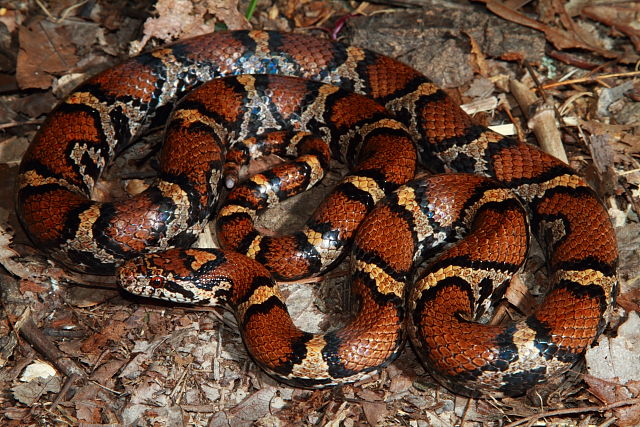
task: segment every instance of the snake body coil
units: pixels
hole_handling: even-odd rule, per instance
[[[16,193],[18,215],[32,240],[53,258],[75,269],[110,274],[125,260],[117,275],[122,285],[133,293],[178,301],[205,304],[229,303],[235,309],[247,349],[261,366],[280,379],[305,388],[357,380],[390,363],[402,347],[405,328],[432,373],[455,391],[473,395],[489,392],[517,395],[549,377],[567,371],[603,329],[617,292],[615,236],[606,212],[586,183],[569,166],[535,148],[501,136],[473,123],[446,95],[415,70],[386,56],[304,35],[241,31],[203,35],[133,58],[83,83],[50,114],[22,160]],[[292,279],[319,274],[332,266],[352,240],[352,288],[361,305],[353,321],[340,330],[317,336],[300,331],[292,323],[272,278]],[[159,179],[140,195],[110,204],[90,201],[92,188],[107,164],[142,131],[166,119],[169,108],[187,93],[167,124],[167,141],[160,156]],[[520,269],[528,248],[527,220],[545,248],[551,280],[550,290],[537,311],[523,320],[499,327],[473,323],[504,291],[512,275]],[[252,221],[259,209],[310,187],[321,178],[332,156],[350,165],[350,172],[321,205],[301,232],[271,238],[257,233]],[[218,213],[221,244],[235,251],[175,249],[136,259],[140,253],[189,246],[205,225],[216,202],[222,177],[234,183],[239,167],[264,152],[298,157],[293,161],[252,178],[235,189]],[[432,256],[461,234],[467,237],[435,259],[408,292],[417,261]],[[462,174],[441,175],[413,180],[417,156],[432,169],[446,167]]]

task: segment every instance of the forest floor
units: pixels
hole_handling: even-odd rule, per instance
[[[636,2],[586,0],[480,1],[408,0],[365,2],[301,0],[176,0],[140,1],[114,0],[0,1],[0,265],[1,314],[0,324],[0,424],[8,426],[41,425],[173,425],[244,426],[324,425],[333,426],[382,425],[422,426],[531,425],[640,425],[640,70],[640,4]],[[570,374],[519,398],[471,399],[453,394],[431,377],[409,346],[394,363],[367,381],[324,390],[303,390],[282,385],[262,372],[247,355],[231,313],[226,310],[164,304],[133,297],[118,289],[111,277],[88,276],[68,271],[42,257],[23,232],[16,217],[12,192],[21,157],[50,109],[83,80],[130,56],[188,36],[227,29],[268,29],[308,33],[371,49],[412,65],[440,85],[480,123],[562,154],[591,184],[607,208],[618,237],[620,294],[609,327]],[[282,284],[295,324],[314,333],[342,325],[350,312],[346,264],[328,273],[324,282]],[[337,165],[317,190],[285,202],[265,214],[261,226],[278,231],[301,225],[344,171]],[[502,316],[518,316],[534,307],[545,287],[544,259],[537,250],[517,282],[533,283],[529,290],[514,283],[508,302],[501,305]],[[128,179],[137,173],[113,168],[102,179],[100,188],[121,195],[145,185],[145,179]],[[160,137],[155,133],[142,138],[118,165],[147,157]],[[540,114],[551,106],[551,136],[538,131]],[[207,232],[198,243],[213,246],[216,238]],[[153,161],[145,163],[145,172],[153,171]]]

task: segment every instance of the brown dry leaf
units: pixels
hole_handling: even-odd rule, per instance
[[[267,154],[269,155],[264,155],[254,160],[251,160],[248,166],[246,171],[246,175],[249,176],[268,170],[271,168],[284,162],[283,158],[277,155],[273,154]],[[241,178],[244,178],[244,171],[240,171],[243,173]]]
[[[17,99],[12,104],[12,106],[16,112],[22,113],[30,117],[35,118],[47,113],[51,110],[52,106],[56,104],[57,100],[52,93],[48,92],[46,94],[38,93]]]
[[[116,289],[98,289],[91,287],[83,287],[77,286],[72,288],[69,297],[69,304],[75,307],[86,308],[95,306],[109,300],[118,294]]]
[[[16,10],[4,7],[0,9],[0,23],[3,23],[7,28],[10,33],[14,32],[18,26],[22,24],[23,18],[22,14]]]
[[[275,397],[277,389],[272,386],[264,385],[261,389],[253,394],[229,411],[229,413],[245,421],[255,421],[269,414],[271,400]]]
[[[632,134],[634,128],[624,125],[616,125],[604,123],[596,120],[591,120],[587,121],[580,121],[580,126],[591,135],[608,135],[610,145],[618,155],[632,157],[640,154],[640,137]],[[616,158],[615,162],[622,162],[622,159]]]
[[[9,221],[10,211],[0,206],[0,263],[7,271],[16,276],[22,278],[32,278],[36,279],[42,271],[37,269],[34,265],[30,265],[20,258],[20,254],[13,248],[14,236],[15,232]],[[12,191],[5,191],[0,199],[1,204],[4,197],[12,197]],[[0,167],[0,173],[2,173],[4,168]],[[12,205],[8,203],[9,207]],[[0,189],[2,188],[0,184]]]
[[[605,404],[614,404],[617,402],[630,400],[627,396],[631,395],[629,388],[623,387],[610,381],[600,379],[589,375],[585,375],[585,381],[590,387],[589,391]],[[618,407],[612,410],[616,419],[616,426],[627,427],[638,426],[640,422],[640,404],[637,403]],[[637,381],[632,387],[637,389]],[[637,397],[637,390],[636,389],[634,393]]]
[[[628,149],[628,145],[620,143],[622,136],[626,134],[625,127],[606,124],[595,120],[589,121],[580,121],[580,126],[589,133],[586,135],[585,142],[590,150],[594,167],[597,173],[594,177],[594,182],[600,186],[599,190],[607,194],[615,194],[619,185],[618,178],[613,165],[626,162],[624,154]]]
[[[617,425],[621,427],[632,426],[637,427],[640,423],[640,404],[635,404],[637,405],[632,405],[615,409],[613,412],[618,416],[618,421]]]
[[[363,389],[357,392],[358,397],[364,400],[364,401],[373,402],[380,401],[383,399],[382,398],[379,394],[372,390],[368,389]]]
[[[617,298],[616,303],[626,311],[630,312],[635,311],[640,312],[640,288],[636,288],[628,292],[623,293]]]
[[[630,312],[628,318],[617,330],[617,336],[613,338],[603,336],[599,338],[598,345],[587,350],[586,356],[587,366],[590,375],[603,379],[618,382],[623,385],[628,382],[640,379],[640,317],[637,312]],[[625,398],[635,397],[629,395]]]
[[[3,408],[3,414],[7,419],[12,420],[25,420],[28,415],[31,412],[32,408],[26,407],[16,408],[18,407],[11,407],[7,408]],[[17,425],[19,424],[14,424]]]
[[[208,0],[202,3],[195,3],[190,0],[159,0],[155,6],[158,17],[147,19],[144,25],[144,37],[135,49],[142,49],[150,38],[154,37],[167,42],[175,39],[193,36],[210,32],[214,30],[215,20],[205,19],[211,15],[225,23],[229,29],[249,29],[248,23],[238,11],[238,0]]]
[[[592,154],[593,163],[600,177],[605,177],[609,173],[612,175],[609,177],[610,181],[611,187],[616,186],[617,178],[613,169],[614,152],[611,143],[612,135],[608,133],[601,134],[593,134],[588,137],[588,145]]]
[[[53,80],[52,74],[61,73],[67,71],[78,63],[79,59],[76,55],[76,50],[72,43],[66,27],[53,24],[44,20],[36,20],[28,26],[20,27],[19,36],[20,49],[18,55],[16,73],[17,83],[22,90],[31,88],[46,89],[50,87]]]
[[[79,339],[75,339],[73,340],[69,340],[62,342],[58,345],[58,349],[64,353],[69,356],[74,357],[80,358],[86,356],[82,349],[83,341]],[[83,359],[86,360],[87,358]]]
[[[19,401],[29,406],[33,405],[42,395],[51,392],[57,393],[56,392],[60,391],[61,383],[60,379],[56,376],[53,376],[45,378],[38,378],[26,383],[22,383],[15,386],[11,389],[14,398]]]
[[[365,416],[367,420],[370,425],[378,425],[382,421],[385,416],[390,414],[390,412],[387,408],[387,406],[385,403],[377,402],[366,402],[366,401],[362,403],[362,408],[364,412]]]
[[[238,0],[207,0],[207,9],[209,13],[217,17],[226,25],[229,30],[250,29],[250,26],[244,15],[238,10]]]
[[[564,49],[579,48],[595,52],[604,57],[609,58],[614,58],[618,56],[617,53],[595,46],[590,45],[575,38],[574,33],[549,26],[526,16],[506,6],[500,2],[495,0],[478,0],[485,3],[488,9],[504,19],[544,32],[547,40],[560,50]]]
[[[19,163],[25,152],[28,145],[27,138],[22,136],[9,136],[9,137],[0,141],[0,165],[5,165],[0,167],[0,176],[8,177],[11,172],[8,170],[2,170],[7,166],[20,164]],[[4,199],[0,199],[0,206],[11,206],[11,203],[3,203]],[[0,197],[11,197],[12,195],[8,194],[4,194]],[[0,122],[2,122],[1,118]]]
[[[116,289],[98,289],[91,287],[75,287],[70,290],[69,302],[72,306],[82,308],[92,307],[100,304],[114,297],[117,293]]]
[[[296,10],[293,16],[293,18],[296,27],[309,27],[320,24],[330,17],[334,12],[334,6],[329,2],[318,0],[314,0],[316,1],[302,2],[303,4],[297,6]],[[294,4],[297,2],[290,2]]]
[[[516,274],[512,279],[510,284],[507,289],[504,296],[509,303],[515,306],[526,315],[530,314],[536,309],[536,303],[535,299],[531,294],[527,286],[520,275],[521,274]]]
[[[102,349],[108,341],[116,342],[120,342],[128,328],[127,324],[125,322],[117,321],[111,321],[103,330],[90,336],[82,345],[82,350],[87,353],[98,354],[102,351]]]
[[[159,0],[155,6],[158,18],[150,18],[145,21],[144,28],[144,36],[139,47],[142,48],[150,38],[154,37],[167,42],[182,36],[191,35],[212,31],[202,23],[202,15],[198,16],[195,12],[195,7],[192,1],[188,0]]]
[[[600,48],[605,48],[605,44],[597,32],[576,24],[575,22],[565,8],[566,2],[565,0],[550,0],[553,12],[559,21],[561,25],[571,33],[574,34],[574,38],[583,42],[588,45]]]
[[[78,421],[82,421],[84,423],[91,423],[93,424],[100,423],[101,420],[100,407],[103,406],[100,401],[81,401],[79,402],[75,402],[76,414]]]
[[[392,393],[401,393],[410,389],[411,386],[416,373],[410,371],[411,376],[399,369],[393,364],[386,368],[391,379],[389,390]]]
[[[20,292],[22,293],[31,292],[35,294],[43,293],[49,291],[48,287],[29,279],[22,279],[20,282]]]
[[[118,372],[124,365],[127,361],[125,360],[112,359],[112,360],[102,364],[95,370],[91,376],[91,379],[104,386],[108,387],[112,387],[115,382],[115,376]]]
[[[640,51],[640,28],[637,23],[640,22],[640,3],[633,2],[619,4],[595,5],[588,6],[582,9],[581,13],[586,16],[614,28],[627,35],[634,45],[636,51]]]
[[[77,325],[77,320],[75,315],[71,312],[64,313],[59,313],[57,317],[52,320],[49,327],[56,329],[70,329]]]
[[[295,27],[309,27],[323,21],[334,13],[335,9],[335,5],[325,1],[317,0],[311,1],[295,1],[281,2],[285,4],[280,5],[281,14],[288,19],[294,21]]]
[[[477,73],[484,77],[490,76],[488,64],[486,60],[486,56],[482,50],[476,39],[473,37],[471,33],[465,33],[467,36],[471,45],[471,55],[473,56],[475,68]]]
[[[618,328],[616,337],[610,338],[602,335],[598,341],[598,345],[587,350],[586,357],[587,367],[589,374],[585,376],[585,380],[590,386],[590,391],[605,403],[609,404],[638,397],[638,381],[640,377],[640,317],[637,312],[630,312],[627,320]],[[613,409],[618,419],[618,425],[623,426],[637,425],[640,421],[640,404]]]

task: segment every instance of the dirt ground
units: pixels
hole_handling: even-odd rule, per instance
[[[150,425],[265,426],[310,425],[347,426],[366,425],[439,426],[640,425],[640,224],[640,71],[640,6],[637,2],[588,0],[482,1],[404,0],[371,2],[300,0],[161,0],[157,1],[35,0],[0,2],[0,265],[1,314],[0,327],[0,425]],[[618,237],[620,294],[610,326],[573,372],[519,398],[470,399],[452,394],[430,376],[409,346],[393,364],[367,381],[323,390],[305,390],[288,387],[269,377],[252,362],[243,345],[232,314],[227,310],[160,303],[131,296],[117,289],[113,277],[89,276],[67,271],[43,257],[24,234],[14,213],[13,188],[21,156],[51,108],[80,82],[127,57],[171,41],[206,32],[248,28],[304,32],[368,48],[412,65],[440,85],[473,116],[475,121],[566,156],[570,165],[584,175],[606,205]],[[340,265],[320,281],[282,285],[295,324],[311,332],[333,329],[350,317],[347,265]],[[159,131],[145,136],[102,177],[99,197],[121,197],[143,186],[153,169]],[[261,226],[278,232],[300,226],[345,171],[338,163],[318,189],[285,202],[263,215]],[[542,253],[534,247],[529,263],[497,310],[498,319],[532,311],[546,282]],[[205,232],[198,244],[215,246],[215,236]],[[251,171],[265,166],[257,161]]]

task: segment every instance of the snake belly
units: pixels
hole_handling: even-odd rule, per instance
[[[221,211],[221,229],[228,228],[226,244],[251,256],[237,259],[235,252],[176,250],[130,261],[118,272],[122,286],[138,294],[204,303],[229,302],[236,310],[244,340],[257,363],[278,378],[306,388],[357,380],[388,364],[397,354],[404,338],[404,318],[414,346],[435,376],[455,391],[473,395],[490,392],[515,395],[570,368],[603,329],[617,293],[617,247],[607,212],[587,184],[567,165],[538,149],[477,126],[455,103],[417,71],[390,58],[363,49],[305,35],[255,31],[211,33],[137,56],[100,74],[81,85],[50,114],[22,159],[16,190],[17,213],[31,240],[52,258],[74,269],[106,274],[141,253],[189,246],[204,226],[216,200],[227,147],[218,139],[225,131],[206,126],[233,110],[190,109],[201,116],[192,130],[206,134],[213,144],[179,147],[161,153],[160,179],[141,195],[112,203],[95,203],[89,198],[98,177],[115,156],[144,130],[163,122],[175,101],[203,82],[232,74],[281,74],[332,84],[369,97],[385,107],[393,118],[380,118],[386,126],[360,125],[346,103],[319,101],[333,121],[326,128],[356,126],[341,143],[328,142],[331,154],[354,168],[302,232],[279,240],[258,235],[250,223],[259,202],[250,203],[255,191],[237,197]],[[361,304],[355,319],[341,330],[316,337],[298,330],[292,324],[271,278],[259,266],[262,261],[281,279],[320,274],[333,265],[363,220],[352,254],[353,288]],[[503,289],[523,260],[528,242],[525,223],[505,188],[526,205],[529,222],[546,251],[551,289],[536,312],[523,320],[502,326],[489,326],[472,322]],[[431,169],[443,168],[493,178],[493,182],[463,174],[457,178],[430,178],[406,183],[413,173],[413,158],[404,134],[415,140],[419,159]],[[429,266],[405,298],[415,259],[428,256],[453,236],[467,233],[468,237]],[[326,162],[321,143],[315,142],[300,157],[299,169]],[[253,184],[264,190],[287,175],[283,172]],[[306,129],[287,129],[292,141],[306,140]],[[237,131],[236,139],[248,141],[261,134],[259,128],[252,133]],[[447,197],[442,183],[454,179],[455,196]],[[227,106],[243,96],[224,88]],[[378,137],[377,131],[385,134],[368,148],[364,136]],[[372,154],[394,165],[367,162]],[[139,278],[133,267],[150,272],[148,278]],[[274,255],[297,260],[278,265]],[[487,237],[497,235],[509,242],[500,244]],[[392,134],[403,143],[389,147]],[[248,124],[238,113],[229,120]],[[273,91],[268,94],[285,99],[285,92]],[[240,153],[242,163],[252,155]]]

